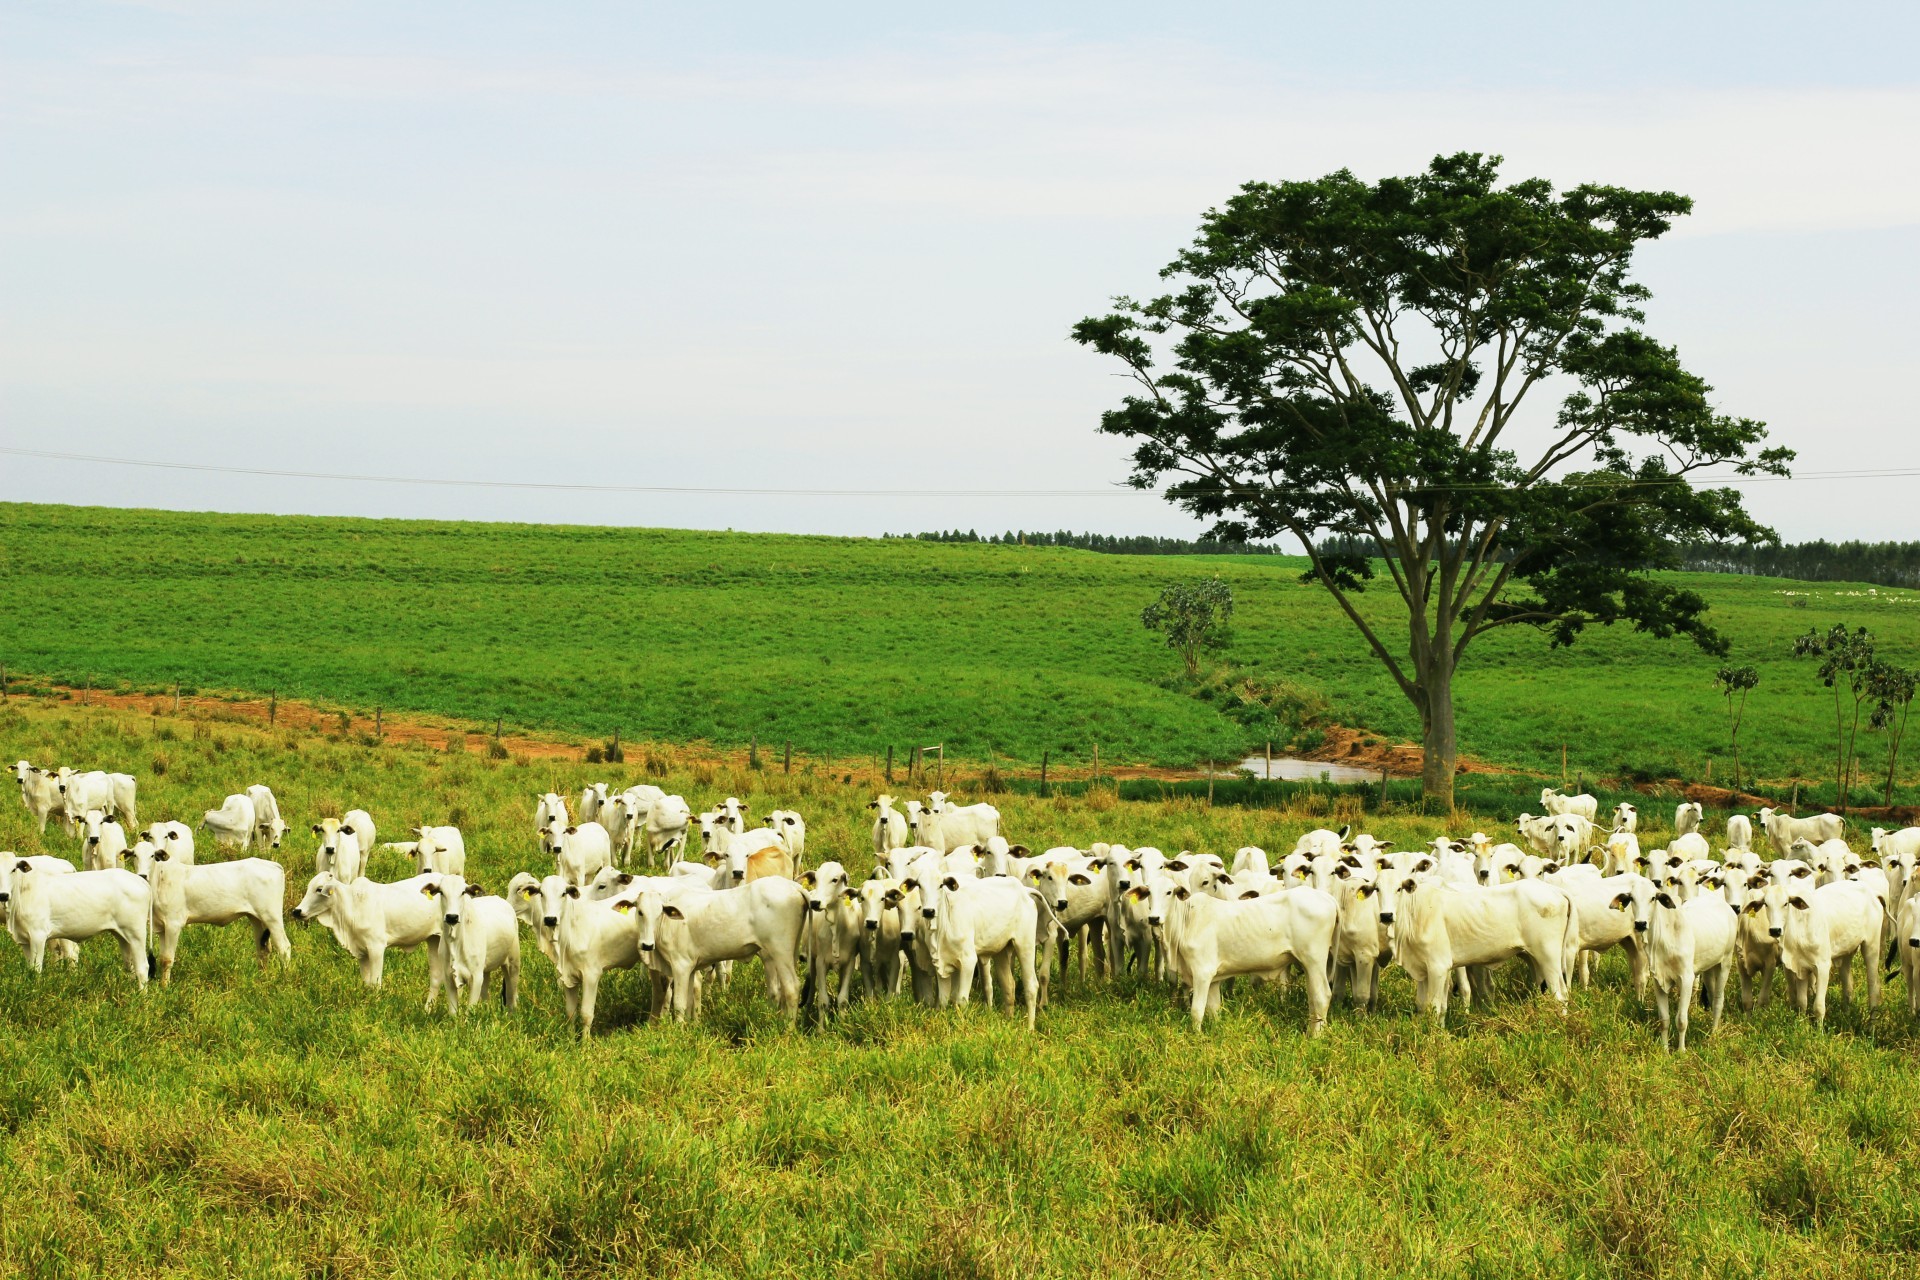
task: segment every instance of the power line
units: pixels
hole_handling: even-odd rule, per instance
[[[817,497],[862,498],[910,497],[919,500],[942,498],[1039,498],[1043,499],[1127,497],[1149,492],[1120,485],[1094,489],[1049,489],[941,488],[918,491],[797,487],[685,486],[379,475],[268,468],[118,457],[0,446],[0,454],[93,464],[256,477],[465,488],[696,496]],[[1829,481],[1917,477],[1920,468],[1874,468],[1800,473],[1790,476],[1760,475],[1695,476],[1684,478],[1693,483],[1716,486],[1803,480]],[[1503,490],[1511,486],[1496,483],[1423,485],[1404,494]],[[1624,477],[1591,481],[1594,485],[1628,487],[1668,485],[1683,479],[1638,480]]]

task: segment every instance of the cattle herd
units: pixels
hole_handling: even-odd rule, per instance
[[[500,897],[465,879],[464,837],[456,826],[422,826],[381,845],[372,815],[358,809],[313,823],[315,871],[290,915],[327,928],[377,989],[389,950],[426,950],[426,1006],[474,1007],[494,982],[506,1007],[516,1007],[524,928],[557,972],[571,1024],[590,1037],[600,979],[610,970],[642,968],[650,978],[653,1014],[698,1017],[703,987],[730,982],[735,962],[758,956],[768,994],[791,1020],[805,1006],[828,1018],[854,1000],[907,996],[933,1007],[968,1003],[978,972],[988,1004],[1020,1002],[1031,1030],[1054,982],[1131,974],[1182,993],[1198,1030],[1232,978],[1304,984],[1307,1031],[1321,1031],[1336,995],[1366,1011],[1388,965],[1408,973],[1419,1010],[1444,1017],[1454,994],[1469,1006],[1490,1000],[1506,962],[1523,961],[1527,989],[1564,1004],[1575,983],[1591,983],[1593,957],[1619,947],[1637,997],[1658,1007],[1663,1042],[1684,1049],[1696,997],[1719,1023],[1730,977],[1744,1009],[1769,1002],[1777,970],[1793,1004],[1823,1026],[1830,980],[1851,1000],[1858,957],[1870,1008],[1896,964],[1904,970],[1910,1015],[1920,1016],[1920,893],[1912,893],[1920,827],[1871,831],[1871,852],[1855,851],[1837,814],[1800,818],[1761,808],[1757,822],[1732,814],[1716,854],[1697,804],[1681,804],[1664,847],[1642,849],[1634,806],[1621,803],[1602,829],[1594,796],[1542,792],[1542,813],[1516,819],[1517,844],[1478,833],[1407,849],[1347,829],[1306,831],[1283,856],[1250,845],[1223,856],[1099,842],[1034,851],[1005,839],[993,806],[877,798],[858,878],[838,859],[806,865],[806,822],[795,810],[772,810],[756,828],[738,798],[696,815],[685,800],[644,784],[616,792],[598,783],[574,799],[550,793],[536,800],[531,834],[553,869],[515,874]],[[13,766],[25,805],[44,835],[50,820],[80,843],[81,861],[0,853],[0,913],[36,973],[49,950],[71,961],[86,938],[112,935],[135,982],[168,981],[186,925],[247,922],[261,962],[291,962],[283,865],[246,854],[255,842],[277,850],[290,830],[269,787],[249,786],[191,825],[138,820],[136,779],[124,774],[39,768],[23,760]],[[376,848],[413,859],[415,875],[387,883],[365,874]],[[196,833],[241,857],[196,863]]]

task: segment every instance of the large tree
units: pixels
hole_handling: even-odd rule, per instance
[[[1688,636],[1711,653],[1725,652],[1700,596],[1650,573],[1676,564],[1677,539],[1770,540],[1732,489],[1695,487],[1689,477],[1711,467],[1784,475],[1791,452],[1766,446],[1762,423],[1717,412],[1706,384],[1642,328],[1646,289],[1631,278],[1634,251],[1691,209],[1684,196],[1586,184],[1557,194],[1543,179],[1499,184],[1497,156],[1437,157],[1423,174],[1368,183],[1343,170],[1314,181],[1252,184],[1203,219],[1197,238],[1161,274],[1173,291],[1078,323],[1075,339],[1125,362],[1136,389],[1101,420],[1103,432],[1137,441],[1132,479],[1206,519],[1221,539],[1295,537],[1309,549],[1311,578],[1325,586],[1417,711],[1423,727],[1426,795],[1451,805],[1456,755],[1453,676],[1473,640],[1499,628],[1528,625],[1567,645],[1589,624],[1623,621],[1657,637]],[[1363,611],[1356,599],[1382,563],[1404,607],[1405,642],[1388,629],[1398,611]]]

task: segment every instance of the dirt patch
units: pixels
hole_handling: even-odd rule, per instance
[[[1424,768],[1424,752],[1418,745],[1386,742],[1371,732],[1337,725],[1323,726],[1324,736],[1322,743],[1316,748],[1291,752],[1302,758],[1347,765],[1377,771],[1384,769],[1390,776],[1405,779],[1422,777]],[[1514,773],[1513,769],[1494,766],[1471,758],[1463,757],[1457,761],[1456,772],[1477,774]]]

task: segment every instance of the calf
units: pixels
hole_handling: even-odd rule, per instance
[[[651,861],[656,864],[670,852],[677,854],[684,849],[692,818],[690,807],[685,799],[678,795],[667,795],[654,802],[648,810],[642,825]]]
[[[1597,821],[1598,799],[1590,794],[1565,794],[1554,788],[1544,788],[1541,794],[1541,804],[1548,816],[1571,815],[1581,817],[1590,822]]]
[[[165,849],[176,864],[191,864],[195,862],[195,840],[193,832],[186,824],[174,821],[166,821],[152,824],[140,837],[158,849]]]
[[[535,834],[543,849],[548,847],[550,835],[559,831],[571,824],[566,802],[562,796],[550,791],[537,799],[534,821]]]
[[[891,850],[903,847],[908,844],[907,817],[894,808],[895,799],[890,795],[882,794],[868,804],[867,808],[876,812],[872,826],[872,846],[876,860],[884,860]]]
[[[1566,894],[1571,905],[1575,937],[1567,956],[1569,986],[1576,972],[1581,985],[1591,985],[1592,957],[1618,946],[1626,953],[1629,963],[1632,985],[1637,997],[1645,1001],[1648,970],[1648,942],[1645,929],[1630,912],[1623,912],[1616,904],[1623,893],[1630,896],[1646,885],[1645,893],[1652,893],[1652,883],[1631,871],[1595,878],[1569,876],[1563,871],[1546,878]]]
[[[779,836],[783,845],[791,856],[796,871],[804,866],[804,856],[806,833],[806,823],[797,811],[775,809],[765,817],[765,825]]]
[[[38,833],[44,837],[48,818],[57,812],[63,812],[63,798],[60,791],[58,776],[51,771],[41,769],[21,759],[11,768],[20,786],[22,802],[36,823]]]
[[[175,862],[166,850],[156,850],[152,856],[148,878],[152,893],[153,950],[160,983],[168,985],[184,926],[191,924],[222,926],[245,919],[260,963],[264,966],[273,952],[290,964],[291,950],[284,928],[285,872],[279,863],[256,857],[199,866]]]
[[[89,870],[102,870],[120,867],[129,846],[124,827],[110,814],[104,814],[98,810],[89,810],[84,816],[83,868]]]
[[[1767,807],[1759,810],[1757,815],[1769,841],[1779,856],[1787,856],[1795,840],[1803,839],[1815,843],[1844,838],[1844,818],[1837,814],[1826,813],[1803,819]]]
[[[567,886],[563,878],[555,874],[543,880],[527,872],[519,872],[510,879],[506,896],[519,921],[527,926],[541,952],[551,961],[555,960],[554,934],[558,921],[559,904]]]
[[[151,912],[151,894],[146,882],[129,871],[115,869],[59,873],[24,858],[13,864],[10,883],[0,895],[10,933],[26,953],[27,964],[37,973],[42,971],[48,942],[58,940],[77,943],[105,932],[118,940],[124,963],[141,989],[148,983],[147,947]]]
[[[1445,1019],[1453,969],[1490,965],[1524,954],[1538,985],[1564,1008],[1567,998],[1567,950],[1577,944],[1571,906],[1565,893],[1553,886],[1526,880],[1485,888],[1465,888],[1395,874],[1376,887],[1382,923],[1395,926],[1396,959],[1413,980],[1418,1009]]]
[[[589,784],[584,788],[578,804],[579,821],[597,821],[608,798],[608,785],[605,781]]]
[[[435,874],[464,876],[465,868],[464,838],[457,826],[421,826],[414,831],[417,837],[413,851],[418,874]]]
[[[1797,1010],[1806,1014],[1810,993],[1815,1026],[1824,1028],[1827,989],[1835,962],[1839,965],[1843,997],[1852,1000],[1854,956],[1861,955],[1866,965],[1868,1009],[1877,1008],[1881,992],[1880,945],[1886,922],[1884,907],[1875,895],[1853,882],[1837,881],[1806,891],[1771,878],[1757,903],[1749,901],[1747,910],[1766,912],[1769,935],[1781,939],[1780,964],[1786,971]]]
[[[632,913],[640,951],[656,954],[670,975],[674,1017],[683,1022],[694,1014],[697,994],[693,981],[695,971],[716,963],[760,956],[770,996],[792,1022],[797,1016],[800,992],[796,958],[808,908],[805,891],[791,879],[770,877],[722,893],[693,887],[669,901],[651,886],[640,893]]]
[[[1331,954],[1331,997],[1346,993],[1351,1007],[1364,1011],[1370,1006],[1381,973],[1392,958],[1391,932],[1362,890],[1370,889],[1379,873],[1377,869],[1354,868],[1343,864],[1335,872],[1336,927]]]
[[[1699,802],[1683,802],[1677,806],[1673,823],[1673,828],[1675,837],[1697,832],[1704,821],[1704,808]]]
[[[896,904],[889,902],[889,894],[895,888],[892,881],[875,878],[864,881],[858,889],[861,913],[860,967],[865,994],[870,999],[893,994],[898,990],[901,976],[901,914]]]
[[[1614,898],[1614,908],[1632,914],[1633,928],[1646,936],[1656,1005],[1661,1018],[1663,1047],[1685,1051],[1696,981],[1704,987],[1702,995],[1713,1015],[1711,1030],[1717,1031],[1723,1010],[1727,978],[1734,961],[1736,915],[1723,898],[1708,893],[1681,902],[1671,889],[1635,876],[1635,883]]]
[[[600,869],[611,863],[611,841],[606,829],[597,822],[588,821],[547,834],[548,850],[555,858],[556,870],[570,885],[584,887]]]
[[[1316,1036],[1325,1028],[1331,997],[1329,974],[1338,910],[1334,897],[1307,886],[1275,895],[1228,902],[1190,889],[1175,888],[1164,933],[1172,974],[1191,989],[1191,1016],[1195,1032],[1201,1031],[1206,1013],[1217,1013],[1220,1005],[1219,980],[1239,976],[1282,980],[1296,963],[1304,972],[1307,991],[1307,1034]]]
[[[72,863],[57,857],[46,855],[31,855],[24,858],[10,851],[0,851],[0,924],[4,924],[8,918],[8,906],[15,868],[22,860],[46,875],[61,875],[73,873],[76,869]],[[59,938],[51,943],[56,957],[67,962],[77,962],[79,955],[78,943]]]
[[[1612,832],[1633,833],[1637,831],[1637,808],[1629,802],[1621,802],[1616,807],[1613,819]]]
[[[1752,840],[1752,826],[1750,821],[1745,815],[1733,814],[1728,817],[1726,827],[1726,838],[1729,849],[1750,849]]]
[[[930,793],[926,816],[922,818],[922,841],[945,852],[967,844],[983,845],[991,838],[999,834],[1000,814],[993,806],[985,804],[958,806],[951,804],[947,793],[937,791]]]
[[[112,775],[98,770],[79,773],[64,767],[58,771],[58,784],[63,806],[63,822],[69,833],[76,833],[87,810],[96,809],[106,812],[117,812],[114,795],[114,778],[119,777],[131,782],[127,775]]]
[[[387,884],[362,878],[343,882],[334,873],[322,871],[313,876],[300,903],[291,911],[295,920],[320,920],[328,924],[341,944],[358,963],[364,986],[377,990],[382,984],[385,955],[391,951],[426,947],[429,971],[425,1007],[430,1011],[445,986],[441,915],[432,897],[432,876],[417,876]]]
[[[985,983],[988,1006],[993,1007],[996,976],[1006,991],[1008,1008],[1014,1006],[1016,978],[1025,997],[1028,1029],[1036,1027],[1038,988],[1035,956],[1040,904],[1034,890],[1002,876],[982,879],[948,875],[922,886],[922,917],[930,917],[935,968],[941,1007],[964,1005],[969,1001],[975,968],[986,959]]]
[[[1097,972],[1106,970],[1106,936],[1108,884],[1104,869],[1097,874],[1091,861],[1072,848],[1051,849],[1045,862],[1029,869],[1028,884],[1037,889],[1058,918],[1061,979],[1064,986],[1073,953],[1073,941],[1079,941],[1079,977],[1085,982],[1090,949]]]
[[[601,978],[609,970],[628,969],[641,962],[642,952],[634,929],[635,903],[630,899],[594,900],[585,895],[580,886],[555,875],[543,883],[543,899],[551,895],[543,919],[553,931],[553,957],[571,1025],[578,1025],[583,1041],[590,1039]]]
[[[516,909],[504,898],[486,895],[481,885],[468,883],[458,873],[440,873],[424,891],[436,899],[442,915],[443,974],[447,1008],[452,1015],[461,1013],[463,991],[467,1008],[476,1008],[484,998],[487,982],[493,974],[499,974],[502,1005],[509,1010],[516,1008],[521,956]]]
[[[841,863],[829,860],[814,871],[805,872],[800,881],[806,892],[807,920],[806,932],[809,973],[807,984],[811,989],[815,1008],[824,1012],[842,1010],[851,1002],[853,978],[859,958],[865,917],[863,897],[852,886]]]
[[[255,835],[267,848],[279,849],[284,836],[290,828],[283,818],[275,795],[266,785],[256,784],[247,787],[244,792],[253,805],[256,819]]]
[[[249,849],[257,827],[257,815],[252,801],[246,794],[229,794],[220,809],[206,810],[199,828],[213,832],[216,847],[233,847],[244,853]]]

